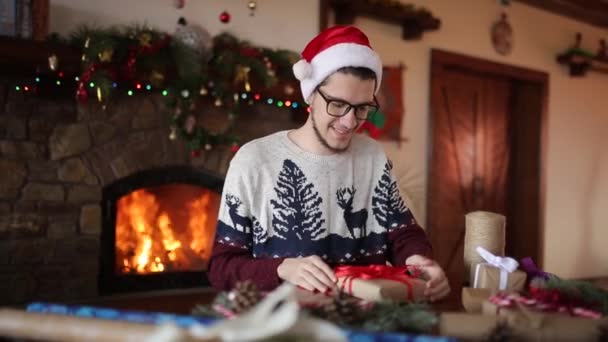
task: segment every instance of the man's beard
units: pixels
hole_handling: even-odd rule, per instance
[[[346,151],[349,147],[349,145],[343,148],[337,148],[330,146],[326,139],[322,136],[317,126],[313,113],[310,113],[311,117],[315,134],[318,140],[324,147],[333,152],[337,153],[341,153]]]

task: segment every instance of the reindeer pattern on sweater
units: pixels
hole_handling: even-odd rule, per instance
[[[330,262],[338,263],[353,262],[363,256],[387,253],[387,234],[397,229],[405,229],[416,222],[400,196],[398,186],[392,175],[392,165],[379,145],[368,137],[355,135],[348,151],[328,156],[315,155],[302,150],[288,139],[287,132],[283,131],[251,142],[243,146],[232,159],[225,182],[218,220],[216,242],[250,250],[253,257],[295,257],[315,254]]]

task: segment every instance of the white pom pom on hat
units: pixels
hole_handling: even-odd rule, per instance
[[[360,30],[353,26],[334,26],[323,31],[309,42],[302,52],[302,59],[295,63],[292,68],[295,76],[299,81],[304,100],[307,101],[310,96],[317,86],[338,69],[345,67],[366,67],[372,70],[376,75],[376,93],[380,87],[382,76],[382,64],[378,54],[372,48],[366,35]]]
[[[312,66],[306,60],[302,59],[301,59],[293,65],[293,71],[296,78],[300,81],[304,80],[310,77],[312,73]]]

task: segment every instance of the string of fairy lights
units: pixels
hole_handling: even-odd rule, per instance
[[[238,93],[234,93],[234,100],[246,103],[250,105],[257,104],[265,104],[282,108],[287,108],[296,110],[304,106],[309,113],[310,108],[305,104],[290,98],[280,98],[268,96],[263,96],[260,92],[246,91]],[[36,94],[38,89],[42,84],[49,85],[54,85],[57,87],[65,87],[70,86],[71,81],[75,86],[81,79],[77,76],[70,78],[66,78],[64,72],[58,71],[55,77],[51,77],[44,75],[35,76],[30,82],[21,82],[14,85],[14,91],[35,94]],[[156,91],[160,94],[165,97],[170,95],[170,90],[165,88],[158,89],[147,83],[138,82],[128,87],[123,87],[117,82],[113,82],[111,86],[115,89],[124,89],[123,94],[130,97],[138,94],[136,93],[148,93]],[[199,94],[202,96],[209,96],[210,94],[207,88],[202,88]],[[97,85],[92,81],[87,84],[90,89],[96,89]],[[216,99],[215,106],[221,106],[219,99]]]

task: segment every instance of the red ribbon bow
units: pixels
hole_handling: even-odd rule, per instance
[[[410,265],[393,267],[394,266],[380,265],[370,265],[368,266],[339,266],[334,268],[334,271],[337,278],[345,277],[341,287],[342,291],[346,287],[348,287],[348,293],[352,294],[352,283],[355,278],[362,279],[384,279],[397,281],[408,286],[408,299],[413,301],[413,286],[410,280],[419,276],[421,272],[418,267]]]

